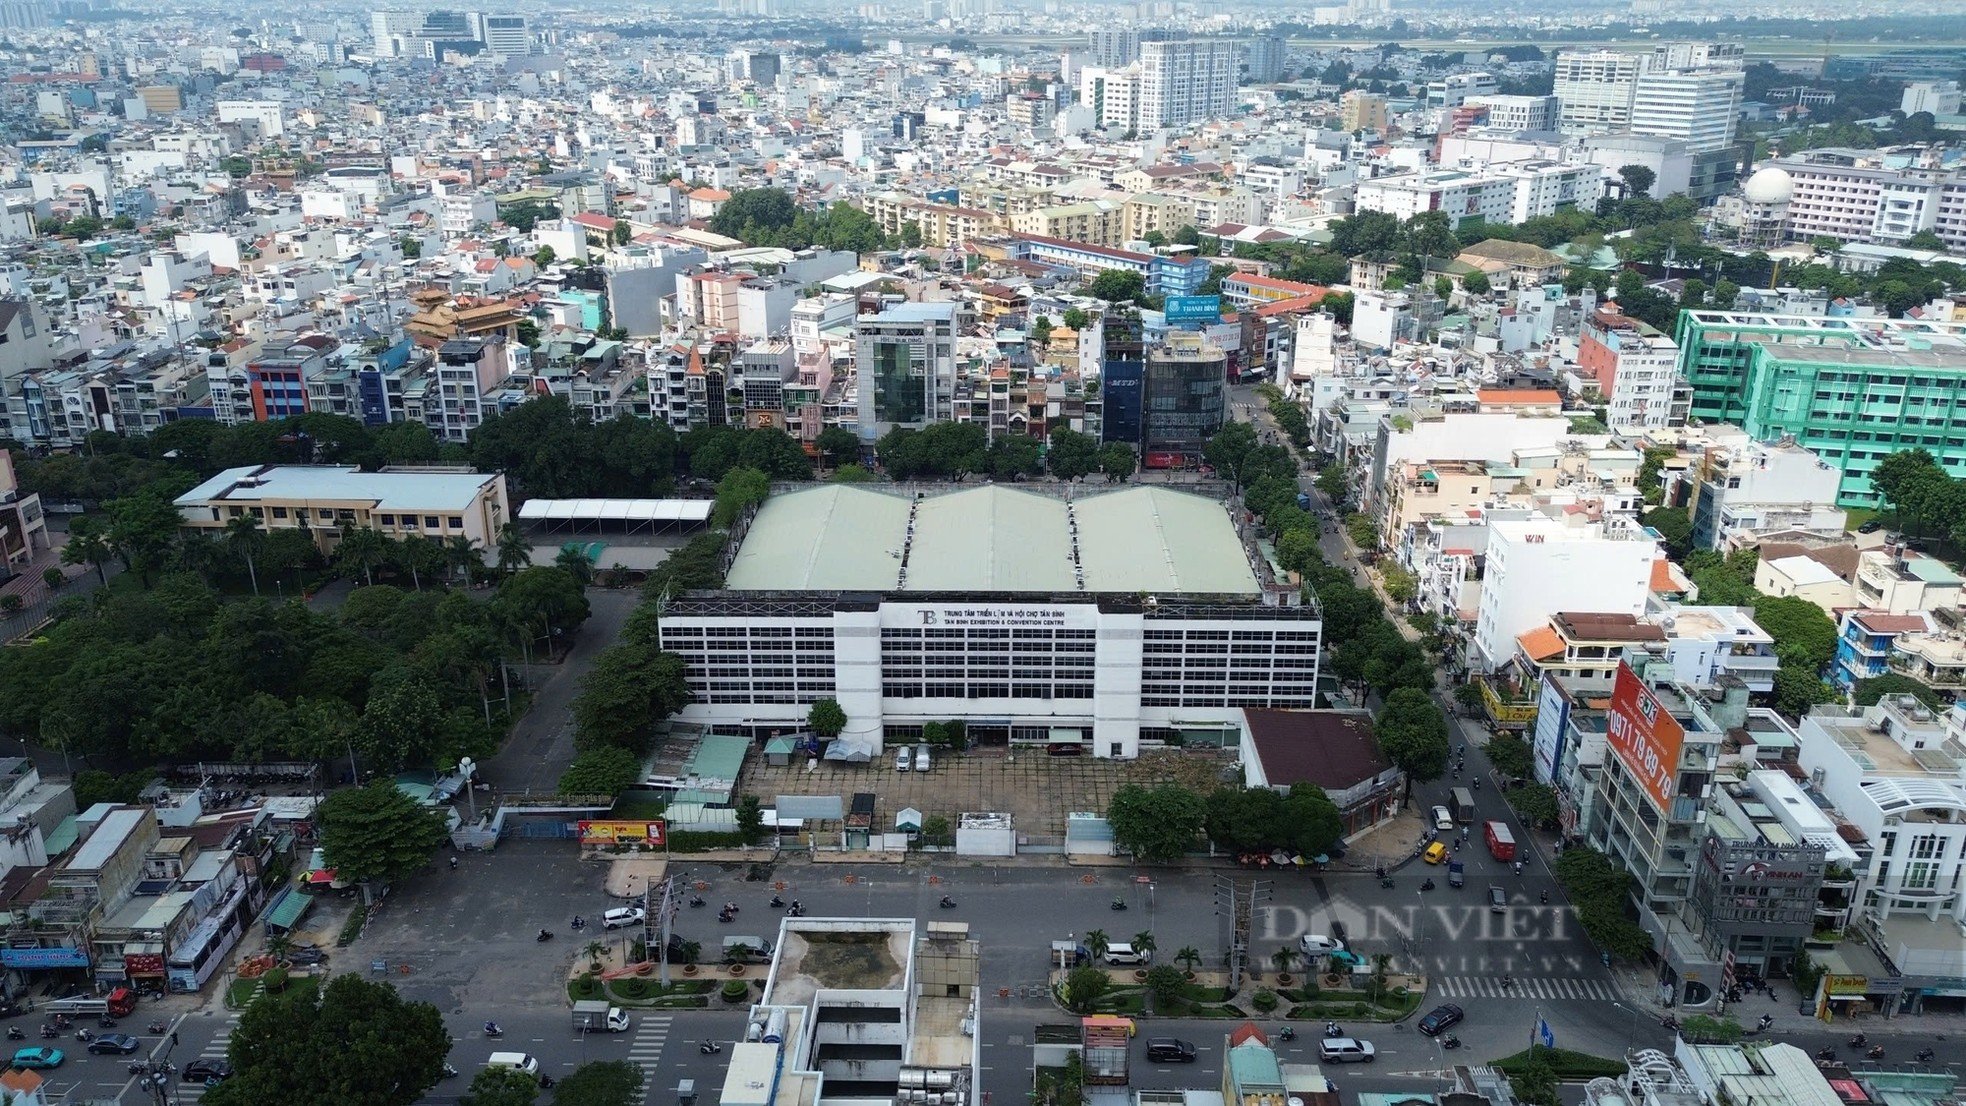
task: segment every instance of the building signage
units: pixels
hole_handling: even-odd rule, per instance
[[[1087,629],[1093,626],[1093,608],[1089,605],[1000,605],[996,604],[952,605],[887,604],[883,608],[883,625],[929,629],[1005,628],[1024,629],[1066,628]]]
[[[1837,996],[1863,996],[1868,992],[1867,977],[1859,975],[1827,975],[1824,979],[1824,991],[1826,995]]]
[[[0,965],[14,969],[86,968],[90,965],[86,952],[80,949],[61,947],[35,947],[31,948],[0,948]]]
[[[1221,297],[1217,295],[1204,295],[1182,296],[1171,295],[1164,298],[1163,307],[1167,322],[1171,325],[1214,323],[1221,319]]]
[[[582,820],[577,823],[579,839],[583,845],[628,845],[660,847],[665,844],[664,824],[661,820],[641,821],[594,821]]]
[[[1626,663],[1620,662],[1607,721],[1607,745],[1641,785],[1661,815],[1670,811],[1673,787],[1685,734],[1684,729]]]

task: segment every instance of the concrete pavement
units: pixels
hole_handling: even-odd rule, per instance
[[[530,669],[534,698],[525,716],[517,723],[502,749],[479,769],[479,778],[501,791],[552,791],[574,754],[570,705],[581,681],[601,652],[616,642],[624,623],[640,601],[639,590],[586,589],[592,613],[576,633],[572,647],[558,665],[535,664]]]

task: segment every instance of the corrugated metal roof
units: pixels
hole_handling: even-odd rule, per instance
[[[916,512],[916,534],[910,552],[906,589],[910,591],[945,591],[1068,592],[1077,590],[1066,507],[1064,500],[992,485],[921,500]]]
[[[898,556],[906,531],[909,501],[900,497],[843,486],[831,486],[772,496],[760,509],[727,574],[726,586],[733,590],[888,591],[897,587],[900,568]]]

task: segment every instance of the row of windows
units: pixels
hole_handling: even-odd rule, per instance
[[[892,681],[883,683],[883,697],[901,699],[924,698],[961,699],[1092,699],[1094,686],[1089,683],[1006,683],[922,682]]]
[[[1308,708],[1316,706],[1314,695],[1308,694],[1298,697],[1208,695],[1199,693],[1179,696],[1159,695],[1142,697],[1142,706],[1180,708],[1217,707]]]

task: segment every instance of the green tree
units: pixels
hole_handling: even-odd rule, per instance
[[[1485,273],[1478,269],[1465,275],[1462,280],[1462,289],[1470,295],[1487,295],[1492,289],[1490,279]]]
[[[1298,856],[1313,857],[1328,853],[1344,836],[1345,826],[1341,812],[1322,788],[1307,783],[1291,786],[1285,798],[1283,815],[1288,834],[1281,843]]]
[[[835,467],[857,460],[860,454],[860,439],[853,431],[836,425],[827,427],[820,432],[816,440],[816,446],[828,465]]]
[[[1808,713],[1810,708],[1819,704],[1835,702],[1839,697],[1833,687],[1819,677],[1816,671],[1793,665],[1784,664],[1776,670],[1770,705],[1784,714],[1798,718]]]
[[[377,1106],[408,1106],[437,1084],[451,1043],[437,1008],[428,1003],[404,1001],[388,983],[368,981],[355,973],[342,973],[317,986],[295,986],[259,998],[243,1014],[227,1048],[233,1076],[206,1090],[202,1101],[218,1106],[257,1106],[276,1102],[288,1106],[343,1106],[354,1101]]]
[[[557,259],[556,251],[549,245],[541,245],[531,256],[534,265],[542,269],[552,265]]]
[[[728,471],[718,483],[712,514],[712,525],[721,528],[728,528],[737,522],[747,510],[762,504],[770,494],[770,477],[756,468],[738,467]]]
[[[1689,513],[1685,508],[1673,507],[1654,507],[1641,514],[1641,523],[1657,531],[1665,541],[1668,553],[1675,559],[1683,559],[1692,549],[1692,524]]]
[[[1061,999],[1066,1007],[1076,1013],[1087,1014],[1096,1011],[1098,1002],[1112,989],[1112,980],[1103,969],[1092,965],[1084,965],[1073,969],[1068,974],[1061,989]],[[1100,955],[1095,953],[1095,960]]]
[[[1153,997],[1156,1012],[1165,1014],[1176,1011],[1186,992],[1186,979],[1181,969],[1163,964],[1149,968],[1145,982],[1148,993]]]
[[[1473,717],[1484,708],[1485,698],[1479,685],[1472,681],[1459,684],[1455,687],[1453,695],[1456,704],[1465,716]]]
[[[530,545],[523,532],[515,523],[507,522],[501,526],[497,538],[496,553],[498,570],[508,576],[531,564],[531,554]]]
[[[100,583],[107,584],[106,566],[115,554],[109,541],[106,528],[101,515],[84,515],[76,518],[69,525],[69,537],[61,552],[62,563],[77,566],[88,564],[96,568]]]
[[[603,795],[618,796],[633,786],[642,775],[642,759],[631,750],[617,746],[597,746],[579,752],[560,777],[557,790],[563,795]]]
[[[111,501],[105,505],[108,517],[107,541],[126,564],[147,587],[162,567],[183,525],[183,518],[167,497],[157,491],[145,491]]]
[[[1616,173],[1625,186],[1628,195],[1636,196],[1649,195],[1657,179],[1656,173],[1645,165],[1629,164],[1619,168]]]
[[[836,699],[828,696],[814,702],[808,712],[807,723],[809,730],[822,737],[829,738],[837,737],[848,723],[848,718]]]
[[[1410,795],[1414,781],[1428,782],[1439,778],[1445,771],[1451,752],[1448,724],[1437,704],[1427,692],[1416,688],[1402,688],[1389,693],[1375,723],[1377,739],[1383,751],[1406,774],[1406,793]]]
[[[1774,638],[1776,655],[1784,662],[1813,673],[1827,666],[1834,655],[1836,646],[1836,626],[1815,603],[1796,597],[1763,597],[1757,598],[1753,605],[1755,621]]]
[[[611,241],[614,246],[626,246],[633,238],[633,227],[626,219],[617,219],[613,226],[611,234]]]
[[[1108,269],[1101,272],[1082,289],[1086,295],[1111,303],[1133,302],[1137,304],[1146,298],[1145,278],[1139,273],[1131,270]]]
[[[1944,700],[1935,690],[1912,678],[1899,673],[1887,673],[1856,681],[1852,692],[1856,705],[1865,707],[1874,705],[1884,698],[1905,695],[1913,696],[1933,710],[1943,710],[1945,706]]]
[[[764,815],[760,798],[753,794],[746,794],[740,797],[736,810],[736,820],[739,834],[746,844],[756,845],[763,841],[765,834]]]
[[[1218,474],[1228,477],[1239,494],[1250,474],[1250,463],[1257,455],[1260,448],[1260,441],[1254,428],[1249,423],[1229,422],[1203,445],[1203,458]]]
[[[1090,475],[1098,471],[1098,452],[1100,447],[1097,438],[1062,426],[1049,434],[1046,462],[1052,475],[1060,479],[1069,480]]]
[[[839,466],[828,478],[829,483],[848,484],[875,482],[879,479],[873,472],[859,464],[850,463]]]
[[[1123,482],[1131,477],[1137,469],[1139,459],[1133,446],[1124,442],[1112,442],[1101,446],[1098,456],[1101,472],[1109,482]]]
[[[460,1101],[460,1106],[531,1106],[536,1102],[539,1089],[536,1077],[511,1067],[488,1067],[479,1071],[473,1078],[469,1089]]]
[[[446,834],[440,814],[411,799],[390,780],[381,779],[359,788],[346,788],[331,793],[318,807],[317,822],[325,863],[343,879],[363,884],[387,884],[400,880],[424,866]]]
[[[389,553],[389,539],[379,531],[369,527],[349,527],[344,527],[333,555],[336,564],[345,572],[359,571],[367,584],[374,584],[373,571],[387,560]]]
[[[576,729],[576,747],[582,749],[611,744],[640,752],[653,726],[684,707],[694,697],[685,678],[686,669],[681,656],[660,651],[649,643],[625,641],[605,650],[582,681],[571,707]]]
[[[1091,323],[1091,316],[1082,309],[1076,307],[1066,308],[1062,315],[1062,322],[1065,327],[1076,332],[1082,331]]]
[[[264,543],[264,533],[257,514],[247,513],[228,521],[225,528],[227,544],[234,553],[241,557],[249,571],[249,577],[254,595],[259,595],[255,558],[259,549]]]
[[[1193,792],[1174,784],[1163,784],[1151,789],[1135,784],[1129,784],[1117,789],[1109,804],[1107,818],[1112,827],[1116,845],[1147,861],[1164,861],[1178,858],[1193,845],[1202,828],[1205,815],[1205,801]]]
[[[372,685],[370,697],[355,727],[353,739],[370,771],[394,772],[406,767],[431,764],[438,759],[437,737],[444,707],[436,689],[423,679],[399,668],[376,678]]]
[[[637,1065],[624,1061],[597,1061],[584,1064],[559,1081],[554,1090],[553,1106],[638,1106],[643,1100],[643,1073]]]

